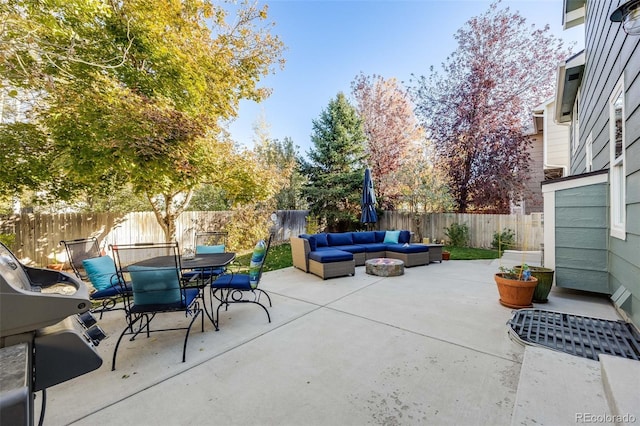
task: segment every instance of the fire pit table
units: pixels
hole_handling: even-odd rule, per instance
[[[384,277],[398,276],[404,274],[404,262],[401,260],[389,258],[376,258],[365,261],[365,270],[367,274]]]

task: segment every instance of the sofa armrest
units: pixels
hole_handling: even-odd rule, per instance
[[[308,240],[303,238],[295,237],[291,237],[290,239],[292,255],[293,266],[306,272],[309,272],[308,263],[308,257],[310,250],[310,246]]]

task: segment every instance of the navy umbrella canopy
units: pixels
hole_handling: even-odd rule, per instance
[[[373,186],[373,181],[371,177],[371,172],[369,168],[365,169],[361,203],[362,213],[360,221],[366,224],[373,223],[377,223],[377,216],[375,208],[376,199]]]

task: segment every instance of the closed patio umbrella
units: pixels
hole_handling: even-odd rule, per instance
[[[369,168],[365,169],[361,203],[362,213],[360,221],[365,224],[371,224],[377,222],[377,216],[375,208],[376,199],[373,186],[373,182],[371,177],[371,173]]]

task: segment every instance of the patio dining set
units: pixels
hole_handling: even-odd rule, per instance
[[[185,334],[182,353],[182,362],[186,361],[186,350],[190,331],[196,320],[200,317],[200,329],[204,332],[205,315],[218,332],[221,307],[227,309],[231,303],[252,303],[262,307],[271,323],[269,311],[263,302],[272,305],[269,295],[258,287],[262,274],[263,267],[271,244],[272,234],[268,239],[259,241],[254,248],[248,272],[241,272],[239,265],[234,264],[236,253],[226,251],[228,234],[222,232],[201,232],[194,234],[195,250],[188,249],[181,252],[177,242],[123,244],[113,244],[109,246],[112,257],[102,252],[95,237],[60,242],[65,248],[69,264],[76,276],[95,290],[89,295],[94,307],[91,312],[102,317],[106,312],[123,311],[126,324],[118,338],[112,357],[112,370],[115,370],[118,350],[125,336],[129,336],[129,341],[133,341],[139,336],[150,337],[151,333],[182,330]],[[152,321],[156,316],[182,312],[188,320],[164,321],[162,327],[154,327],[158,323]]]

